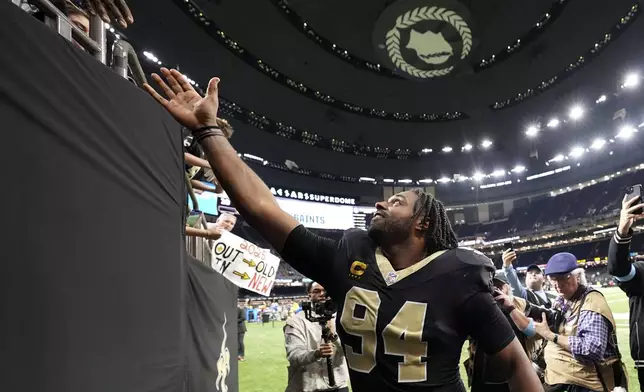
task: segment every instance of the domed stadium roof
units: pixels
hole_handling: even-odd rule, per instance
[[[624,126],[636,130],[644,121],[641,92],[624,86],[626,75],[644,67],[640,38],[644,32],[640,6],[632,0],[574,2],[569,0],[517,2],[498,0],[482,2],[447,0],[329,0],[324,2],[272,0],[250,2],[223,0],[161,0],[152,7],[147,2],[131,0],[138,21],[126,32],[139,49],[151,51],[166,65],[177,64],[196,84],[205,85],[211,76],[221,77],[221,116],[230,119],[238,131],[232,142],[238,150],[258,158],[260,173],[273,173],[278,182],[316,186],[334,181],[357,191],[348,183],[410,184],[452,186],[445,194],[468,192],[513,192],[556,186],[553,177],[596,175],[602,170],[600,163],[613,167],[632,163],[638,153],[616,136]],[[296,162],[300,175],[280,173],[270,168],[286,170],[285,160]],[[550,176],[527,178],[569,167]],[[492,184],[498,189],[480,188]]]

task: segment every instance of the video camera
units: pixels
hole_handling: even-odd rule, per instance
[[[306,318],[311,322],[316,322],[320,323],[325,322],[333,318],[333,317],[337,311],[337,306],[329,299],[324,301],[314,302],[302,302],[302,309],[304,312]]]
[[[302,309],[307,320],[314,323],[318,322],[322,330],[322,338],[325,343],[328,343],[332,340],[331,331],[328,325],[328,321],[332,319],[338,309],[329,297],[325,301],[313,302],[302,302]],[[336,386],[335,381],[331,359],[332,358],[326,358],[327,372],[330,386]]]

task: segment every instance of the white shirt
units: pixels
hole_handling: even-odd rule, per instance
[[[312,323],[305,318],[304,312],[300,312],[288,319],[284,328],[287,360],[289,361],[288,374],[288,383],[285,392],[308,392],[329,390],[327,364],[326,358],[316,359],[315,352],[322,341],[322,329],[319,323]],[[348,386],[349,375],[347,366],[340,340],[339,339],[334,343],[336,352],[332,359],[332,363],[336,386],[334,388],[338,389]],[[330,321],[335,323],[335,317]]]

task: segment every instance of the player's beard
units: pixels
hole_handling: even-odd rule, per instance
[[[368,232],[369,237],[378,245],[382,247],[391,244],[397,244],[406,241],[410,234],[413,222],[413,219],[403,218],[396,218],[389,216],[385,216],[371,222]]]

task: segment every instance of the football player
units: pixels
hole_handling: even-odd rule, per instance
[[[459,248],[442,204],[430,195],[420,190],[402,192],[376,205],[377,210],[368,232],[357,230],[347,232],[340,242],[321,237],[309,231],[290,215],[281,210],[267,186],[239,157],[216,122],[218,106],[218,78],[211,79],[206,96],[202,98],[178,71],[161,68],[167,84],[156,73],[151,76],[169,99],[164,98],[147,84],[145,89],[183,125],[193,131],[194,138],[200,143],[220,183],[243,218],[277,249],[286,261],[306,276],[322,284],[338,306],[337,330],[343,343],[353,391],[466,391],[459,375],[459,358],[465,340],[469,335],[477,341],[477,345],[504,365],[512,391],[543,391],[535,372],[510,326],[491,295],[491,283],[494,267],[488,258],[478,252]]]

